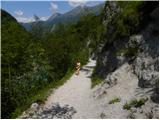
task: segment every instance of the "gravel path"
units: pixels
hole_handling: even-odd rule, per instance
[[[45,104],[45,108],[50,106],[54,103],[58,103],[63,106],[63,105],[67,104],[75,108],[76,112],[72,117],[73,118],[79,118],[83,119],[88,118],[126,118],[127,113],[126,110],[122,109],[124,103],[134,97],[135,90],[137,89],[137,83],[138,81],[136,77],[131,73],[130,67],[127,63],[123,65],[113,73],[113,77],[117,77],[117,85],[114,86],[110,88],[106,91],[105,95],[101,95],[97,97],[94,97],[94,94],[97,92],[98,88],[103,88],[102,86],[98,86],[93,89],[91,89],[91,81],[90,77],[92,73],[93,69],[96,64],[96,61],[92,60],[90,60],[88,64],[84,66],[80,72],[79,76],[74,75],[62,86],[55,90],[51,94],[48,98]],[[109,101],[115,98],[116,97],[118,97],[122,100],[118,103],[112,104],[108,104]]]
[[[72,117],[75,118],[96,118],[100,115],[98,115],[99,111],[97,111],[97,109],[98,101],[95,101],[92,96],[91,84],[91,80],[90,77],[93,69],[96,64],[96,61],[90,60],[88,64],[83,67],[78,76],[74,74],[65,84],[56,90],[54,92],[48,99],[45,104],[47,107],[51,105],[52,103],[56,103],[56,102],[61,104],[62,105],[68,104],[68,105],[72,106],[76,109],[77,113]]]

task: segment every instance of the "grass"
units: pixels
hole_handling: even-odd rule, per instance
[[[131,100],[129,103],[126,102],[123,107],[123,109],[129,110],[133,107],[137,108],[140,107],[145,104],[145,102],[149,99],[147,99],[142,98],[138,100],[136,99]]]
[[[62,85],[71,77],[74,72],[74,71],[69,69],[65,76],[60,80],[59,80],[55,82],[55,81],[49,84],[44,88],[37,92],[38,93],[37,95],[28,97],[28,100],[26,104],[25,102],[25,106],[23,106],[16,108],[15,112],[12,113],[12,117],[10,118],[17,118],[20,114],[21,116],[22,112],[29,108],[31,104],[38,101],[40,103],[44,103],[44,102],[47,98],[47,97],[49,94],[49,90],[54,89],[52,88],[57,88]]]
[[[109,101],[108,105],[109,104],[113,104],[117,102],[120,102],[120,98],[116,98],[118,97],[114,98],[113,100]]]
[[[91,79],[91,88],[93,88],[97,85],[101,83],[103,80],[101,77],[97,76],[92,76]]]
[[[123,109],[130,110],[131,109],[131,105],[130,104],[126,102],[123,106]]]

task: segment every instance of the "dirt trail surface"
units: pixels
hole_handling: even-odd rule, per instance
[[[29,118],[44,119],[65,118],[72,119],[70,118],[79,119],[93,119],[108,118],[112,119],[137,118],[152,118],[158,118],[158,107],[149,100],[141,107],[137,108],[133,107],[131,110],[127,110],[123,109],[124,104],[129,101],[135,99],[139,99],[147,96],[149,89],[142,89],[138,87],[138,81],[137,76],[133,74],[132,67],[127,62],[113,72],[108,75],[106,79],[102,83],[91,89],[91,76],[94,68],[97,62],[93,60],[89,60],[89,63],[82,68],[78,76],[74,74],[72,76],[65,84],[57,89],[53,90],[43,106],[39,106],[37,103],[33,103],[30,109],[18,118]],[[153,112],[155,116],[153,116]]]
[[[73,118],[122,118],[126,118],[127,113],[126,110],[123,110],[123,104],[134,96],[133,92],[134,93],[136,89],[138,80],[137,79],[130,71],[130,66],[126,63],[113,73],[113,76],[117,76],[118,81],[117,85],[114,86],[106,90],[108,91],[106,92],[104,96],[103,93],[97,95],[99,96],[95,97],[96,91],[98,90],[98,86],[93,89],[91,89],[91,79],[90,77],[92,73],[93,69],[97,62],[93,60],[89,60],[89,63],[83,67],[78,76],[74,74],[64,85],[55,90],[51,94],[48,98],[45,104],[45,108],[50,106],[54,103],[58,103],[63,106],[63,105],[67,105],[66,104],[75,108],[76,112],[72,117]],[[116,97],[120,97],[121,100],[122,101],[114,104],[108,104],[109,101],[115,98]],[[99,87],[102,88],[104,87]]]
[[[64,105],[67,104],[74,107],[78,113],[74,114],[73,118],[96,118],[98,117],[98,113],[99,111],[97,106],[99,105],[99,102],[94,100],[92,94],[91,84],[91,80],[90,77],[93,69],[96,64],[96,61],[90,60],[89,63],[82,68],[79,75],[78,76],[74,74],[73,75],[64,85],[53,92],[46,102],[46,106],[48,107],[49,106],[53,103],[60,103],[60,105]]]

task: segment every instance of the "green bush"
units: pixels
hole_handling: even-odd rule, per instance
[[[142,98],[138,100],[136,99],[131,100],[129,103],[126,102],[123,107],[123,109],[125,109],[129,110],[133,107],[137,108],[140,107],[145,104],[145,102],[149,99],[146,99]]]
[[[97,76],[92,76],[91,79],[91,88],[93,88],[97,85],[103,82],[103,79],[101,77]]]
[[[128,104],[127,102],[123,105],[123,109],[130,110],[131,108],[130,104]]]
[[[118,97],[114,98],[113,100],[109,101],[108,105],[109,104],[113,104],[117,102],[120,102],[120,98],[116,98]]]
[[[108,27],[108,26],[112,26],[113,29],[114,27],[114,31],[112,33],[108,33],[110,34],[107,38],[107,42],[109,43],[117,40],[121,40],[121,38],[124,38],[129,36],[134,33],[135,33],[139,30],[140,26],[141,14],[139,10],[139,9],[143,2],[141,1],[132,1],[128,2],[120,1],[121,2],[117,2],[117,7],[118,5],[121,9],[121,11],[119,13],[112,17],[110,19],[107,27],[106,30],[106,35],[108,30],[109,31],[110,31],[110,27]],[[106,1],[106,5],[107,7],[107,3]]]
[[[147,99],[142,98],[139,100],[135,99],[130,102],[130,105],[137,108],[138,107],[142,107],[140,106],[144,105],[147,100]]]
[[[122,54],[122,55],[130,57],[135,56],[137,55],[138,51],[138,47],[134,47],[136,48],[125,48],[121,49],[116,52],[116,56],[117,54],[118,56]]]

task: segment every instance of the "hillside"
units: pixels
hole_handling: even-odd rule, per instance
[[[12,93],[12,91],[15,91],[15,89],[13,89],[12,90],[11,85],[13,81],[10,80],[14,77],[15,77],[15,73],[18,73],[17,76],[22,74],[24,71],[28,71],[30,69],[26,67],[30,66],[28,62],[27,64],[27,60],[31,60],[29,57],[30,53],[26,50],[28,50],[29,43],[30,41],[30,37],[29,33],[26,32],[24,28],[20,27],[22,26],[18,24],[15,18],[14,18],[9,14],[3,10],[1,10],[2,20],[2,41],[1,39],[2,46],[1,50],[2,56],[2,65],[1,63],[2,71],[1,73],[2,77],[1,81],[2,87],[2,108],[7,108],[4,110],[2,110],[2,117],[6,115],[8,119],[9,117],[10,112],[12,112],[15,107],[14,104],[16,104],[16,102],[11,102],[13,98],[10,97]]]

